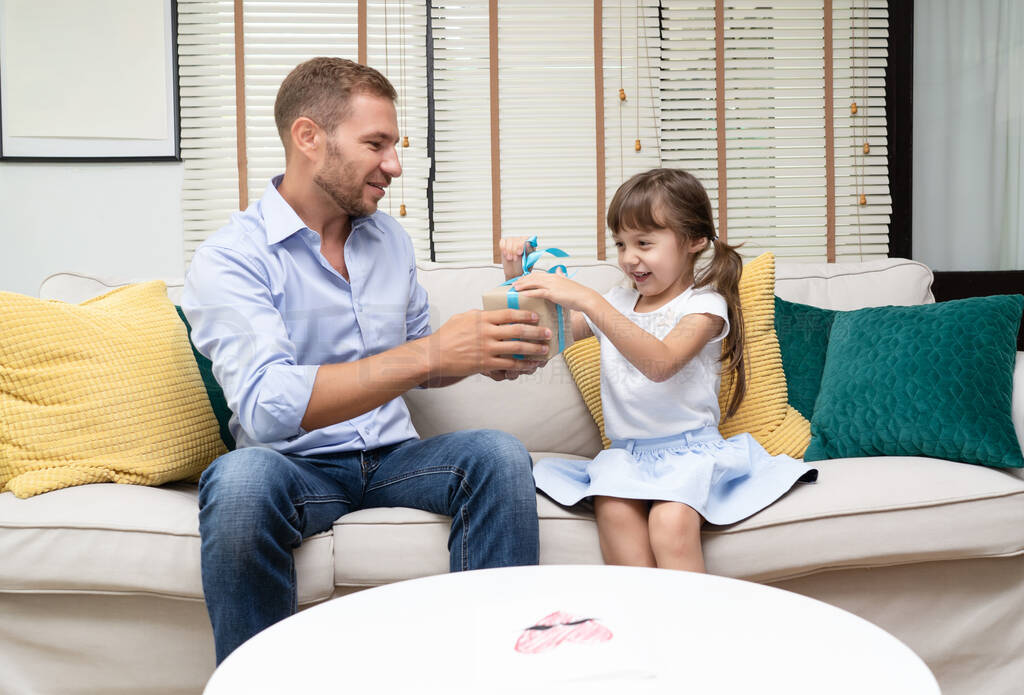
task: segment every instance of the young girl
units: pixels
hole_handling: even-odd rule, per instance
[[[601,397],[606,433],[613,445],[592,460],[542,459],[533,470],[538,488],[566,506],[592,495],[602,551],[606,563],[704,571],[700,532],[703,522],[728,525],[756,513],[783,495],[798,480],[815,480],[817,471],[788,456],[771,456],[747,433],[724,440],[717,428],[720,417],[718,394],[722,370],[733,370],[737,387],[725,414],[734,413],[745,393],[744,335],[738,288],[743,263],[736,250],[716,238],[709,198],[700,182],[683,170],[655,169],[632,177],[619,188],[610,204],[607,218],[618,252],[618,264],[632,280],[633,289],[615,288],[603,296],[563,276],[534,271],[513,285],[523,296],[541,296],[570,310],[574,339],[597,335],[601,353]],[[500,243],[507,277],[520,275],[525,238],[507,238]],[[695,276],[696,259],[713,246],[712,262]]]

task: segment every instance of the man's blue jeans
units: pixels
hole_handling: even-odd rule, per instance
[[[202,580],[214,634],[218,664],[246,639],[297,610],[296,578],[292,551],[307,537],[330,529],[335,519],[360,508],[403,506],[452,516],[448,545],[451,571],[538,563],[539,548],[536,497],[529,454],[519,441],[506,433],[489,430],[450,433],[425,440],[412,440],[370,451],[302,457],[287,456],[266,448],[242,448],[216,459],[201,477],[199,490]]]

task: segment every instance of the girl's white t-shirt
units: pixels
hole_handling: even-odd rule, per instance
[[[616,287],[604,295],[605,299],[625,317],[659,339],[664,339],[685,315],[705,312],[723,318],[726,324],[720,334],[706,344],[696,356],[668,380],[658,383],[647,378],[623,356],[609,339],[586,317],[588,323],[600,343],[601,375],[601,396],[606,435],[611,439],[637,439],[669,436],[718,424],[720,417],[718,394],[721,379],[720,368],[721,342],[730,329],[725,298],[711,287],[691,287],[663,306],[651,312],[635,312],[634,308],[640,296],[636,289]]]

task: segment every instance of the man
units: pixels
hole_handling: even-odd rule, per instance
[[[537,316],[525,311],[470,312],[453,317],[431,335],[427,296],[417,281],[411,241],[395,220],[376,209],[390,181],[402,173],[394,147],[399,138],[393,86],[377,71],[342,59],[317,58],[297,66],[280,85],[274,117],[285,148],[286,172],[269,183],[261,200],[236,215],[198,249],[191,264],[182,301],[197,348],[210,358],[233,414],[230,426],[239,448],[214,461],[201,477],[199,493],[203,586],[215,637],[218,664],[246,639],[297,610],[293,551],[308,536],[330,529],[336,519],[356,508],[410,506],[451,516],[450,565],[452,571],[538,562],[538,525],[530,458],[521,443],[505,433],[490,431],[459,432],[419,441],[400,395],[411,388],[448,385],[477,372],[499,379],[534,370],[539,362],[511,359],[508,354],[541,355],[549,332],[535,325]]]

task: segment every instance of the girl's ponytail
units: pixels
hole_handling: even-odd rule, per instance
[[[709,237],[709,246],[713,246],[713,256],[711,261],[695,281],[695,287],[711,286],[726,299],[730,330],[723,342],[722,367],[723,378],[727,379],[731,373],[732,381],[731,395],[723,419],[730,417],[736,412],[746,393],[747,385],[745,350],[745,330],[740,302],[739,283],[743,265],[742,259],[735,247],[729,245],[717,237]]]

